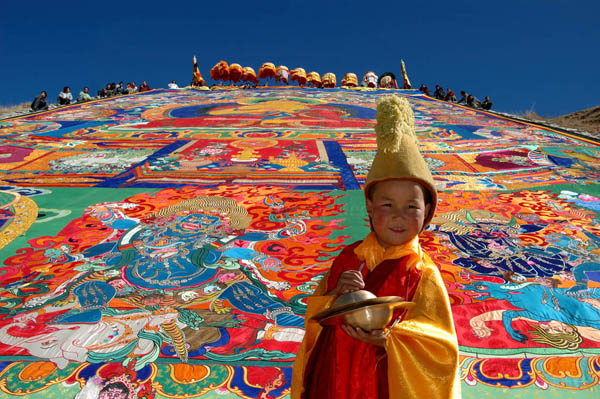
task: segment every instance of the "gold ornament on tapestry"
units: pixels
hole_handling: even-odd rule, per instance
[[[230,219],[229,227],[239,230],[244,229],[249,226],[252,219],[248,214],[246,209],[238,204],[234,199],[230,198],[215,196],[208,197],[203,196],[197,198],[186,200],[162,209],[154,214],[158,217],[167,217],[173,215],[180,214],[184,212],[205,213],[217,215],[227,215]]]
[[[300,167],[308,165],[308,162],[302,159],[298,158],[295,153],[291,153],[287,158],[281,159],[276,159],[273,157],[269,158],[270,163],[285,167],[282,169],[278,172],[304,172]]]
[[[242,150],[240,154],[230,157],[231,161],[238,162],[251,162],[256,161],[261,158],[260,154],[256,151],[259,150],[269,148],[274,146],[278,143],[275,140],[254,138],[250,140],[246,139],[236,140],[229,143],[230,146]]]

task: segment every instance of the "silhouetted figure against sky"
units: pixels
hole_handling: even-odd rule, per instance
[[[481,104],[481,108],[486,110],[490,110],[492,108],[492,104],[493,104],[490,99],[489,96],[486,96],[484,100]]]
[[[39,96],[36,96],[33,101],[31,105],[31,109],[34,111],[48,110],[48,105],[46,101],[47,94],[46,91],[42,91]]]
[[[88,87],[84,87],[84,88],[79,94],[76,101],[79,103],[84,102],[86,102],[92,100],[92,99],[89,93],[89,89]]]
[[[68,105],[72,103],[73,97],[68,86],[63,87],[63,91],[59,93],[57,101],[58,105]]]
[[[437,84],[435,88],[434,97],[437,99],[444,100],[445,98],[445,94],[442,88],[438,85]]]

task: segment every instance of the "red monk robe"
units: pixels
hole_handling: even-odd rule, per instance
[[[460,388],[457,376],[458,350],[448,297],[438,269],[420,247],[417,237],[403,245],[382,249],[372,232],[364,241],[355,243],[343,250],[335,260],[331,269],[308,300],[306,319],[306,334],[294,365],[291,399],[362,398],[460,398]],[[323,327],[308,318],[329,307],[336,297],[323,295],[334,289],[341,273],[347,270],[358,270],[363,261],[367,267],[362,270],[365,289],[379,296],[396,295],[416,303],[415,307],[402,314],[401,321],[394,326],[386,339],[385,349],[350,337],[339,326]]]

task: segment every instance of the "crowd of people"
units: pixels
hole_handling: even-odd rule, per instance
[[[492,103],[489,96],[485,96],[484,101],[482,101],[470,94],[463,91],[460,92],[461,97],[457,100],[455,93],[449,88],[445,90],[440,86],[436,84],[433,97],[437,99],[449,102],[460,104],[462,103],[469,107],[482,109],[487,110],[491,110],[492,106]],[[420,91],[428,96],[431,96],[430,92],[428,88],[425,84],[422,84],[419,89]]]
[[[138,89],[135,82],[129,82],[125,87],[124,82],[120,81],[118,85],[115,83],[107,83],[105,88],[98,90],[98,98],[105,98],[119,95],[132,94],[151,90],[148,84],[144,80]]]
[[[84,87],[74,101],[74,98],[69,86],[65,86],[62,91],[58,94],[56,106],[65,106],[74,103],[81,103],[97,99],[148,91],[152,89],[144,80],[138,89],[135,82],[129,82],[125,87],[124,82],[117,83],[107,83],[105,87],[97,91],[97,96],[92,96],[89,91],[89,87]],[[50,106],[46,91],[42,91],[39,95],[35,97],[31,104],[31,111],[39,111],[48,110]],[[170,89],[172,84],[169,84]]]
[[[81,103],[97,99],[107,98],[122,95],[131,94],[152,90],[144,80],[138,88],[135,82],[130,82],[125,85],[122,81],[117,84],[115,82],[107,83],[105,87],[97,91],[97,96],[93,97],[89,92],[89,88],[85,86],[74,101],[73,96],[69,87],[65,86],[62,91],[58,94],[56,105],[61,106],[69,105],[75,102]],[[448,87],[445,91],[440,85],[436,85],[433,97],[437,99],[458,104],[463,104],[469,107],[487,110],[491,110],[492,104],[489,96],[486,96],[483,101],[464,91],[460,91],[460,98],[458,99],[454,92]],[[392,73],[386,73],[379,77],[372,72],[366,72],[360,85],[364,87],[387,88],[398,88],[395,77]],[[49,109],[46,90],[37,95],[31,104],[31,111],[41,111]],[[191,87],[207,86],[198,71],[199,79],[195,74]],[[428,96],[431,96],[429,88],[423,83],[418,90]],[[168,84],[168,89],[180,89],[175,80]],[[405,78],[401,87],[410,89],[410,83]],[[239,86],[242,88],[255,88],[248,82]],[[196,75],[197,64],[194,64],[194,70]],[[215,89],[217,85],[213,84],[211,88]]]

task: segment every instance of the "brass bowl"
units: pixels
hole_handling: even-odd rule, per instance
[[[392,318],[395,309],[400,308],[408,309],[416,305],[412,302],[406,302],[402,297],[394,296],[388,296],[378,297],[366,290],[360,290],[349,293],[340,295],[333,303],[330,308],[323,310],[311,318],[324,326],[332,325],[345,324],[368,331],[378,329],[382,329],[388,325]]]
[[[385,328],[392,319],[394,310],[391,304],[385,304],[372,305],[359,308],[348,312],[343,315],[343,319],[344,323],[356,328],[360,328],[366,331],[376,330]]]

